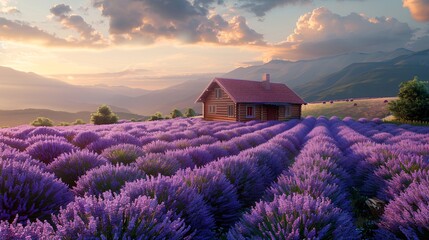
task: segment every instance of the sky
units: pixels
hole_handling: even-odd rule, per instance
[[[391,51],[401,47],[416,51],[429,48],[429,0],[234,0],[78,0],[68,1],[38,0],[0,0],[0,65],[27,72],[33,72],[47,76],[70,76],[65,79],[70,82],[77,81],[73,76],[80,74],[111,73],[136,69],[141,69],[156,76],[228,72],[238,67],[259,64],[275,59],[293,60],[312,59],[351,52]]]

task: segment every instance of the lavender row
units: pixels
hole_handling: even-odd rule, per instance
[[[119,222],[112,223],[114,217],[123,216],[130,217],[128,208],[132,209],[136,200],[145,202],[149,200],[140,200],[140,195],[155,197],[160,205],[159,209],[166,209],[171,219],[178,219],[175,225],[181,225],[181,230],[174,235],[165,235],[174,238],[190,237],[205,239],[213,237],[214,224],[221,226],[227,226],[232,222],[236,221],[237,209],[241,209],[241,203],[236,196],[234,185],[228,181],[221,171],[215,171],[208,167],[203,169],[187,170],[180,172],[172,178],[167,177],[147,178],[126,185],[121,195],[112,197],[105,194],[97,194],[101,197],[79,197],[53,218],[57,231],[51,233],[45,223],[38,222],[28,225],[27,230],[44,228],[47,235],[51,237],[68,237],[101,236],[99,234],[107,234],[109,226],[100,223],[97,230],[91,229],[81,230],[90,227],[81,225],[85,222],[91,223],[90,219],[82,222],[83,219],[75,219],[74,216],[86,216],[90,215],[99,216],[103,223],[109,223],[116,226],[125,222]],[[204,184],[198,188],[202,194],[197,193],[197,186],[183,188],[183,183],[193,181],[183,181],[183,178],[189,178],[194,175],[195,184]],[[124,211],[127,213],[111,211],[111,207],[119,206],[117,199],[121,199]],[[8,226],[8,229],[20,229],[20,225],[16,223]],[[200,195],[204,195],[206,200],[213,203],[209,208]],[[220,203],[225,200],[225,196],[230,196],[224,207]],[[252,165],[254,174],[259,173],[256,166]],[[261,174],[256,179],[262,182]],[[124,225],[113,230],[124,229]],[[203,179],[199,180],[201,176],[208,175]],[[138,190],[141,194],[133,195]],[[158,223],[164,228],[164,223]],[[214,187],[218,191],[211,191]],[[183,194],[178,193],[180,188]],[[242,161],[243,165],[248,163]],[[211,187],[206,184],[215,185]]]
[[[346,189],[348,176],[336,163],[343,156],[330,136],[326,119],[320,118],[317,122],[316,127],[306,136],[307,142],[290,169],[279,177],[277,182],[271,186],[264,198],[266,200],[260,202],[247,214],[242,219],[228,234],[228,239],[271,238],[281,239],[326,238],[340,239],[338,238],[358,239],[359,235],[356,231],[350,213],[350,206]]]
[[[403,138],[402,141],[391,141],[394,143],[389,145],[383,144],[377,144],[371,141],[363,141],[359,143],[355,143],[349,150],[349,155],[357,167],[355,172],[354,177],[362,180],[357,182],[355,186],[359,189],[360,193],[368,199],[367,202],[370,205],[377,216],[382,215],[379,220],[375,219],[379,228],[376,232],[375,239],[387,238],[388,239],[423,239],[429,232],[427,228],[429,222],[427,218],[429,212],[427,208],[428,179],[429,145],[420,143],[412,139]]]

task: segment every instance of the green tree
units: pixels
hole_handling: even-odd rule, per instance
[[[45,126],[50,127],[54,125],[53,121],[48,118],[44,117],[39,117],[30,124],[37,127],[40,126]]]
[[[111,111],[110,107],[106,105],[103,105],[99,107],[97,112],[91,114],[91,122],[95,124],[96,125],[108,124],[112,124],[118,122],[118,116],[114,113]]]
[[[193,108],[187,108],[185,112],[185,116],[188,117],[192,117],[196,116],[196,114]]]
[[[183,117],[183,115],[181,111],[177,109],[173,109],[171,113],[170,112],[170,116],[173,120],[173,118]]]
[[[395,117],[401,120],[410,120],[425,121],[429,120],[429,92],[425,84],[426,83],[421,82],[417,76],[413,80],[401,83],[399,93],[398,95],[399,99],[395,101],[389,102],[389,109]]]
[[[148,121],[152,121],[161,120],[163,119],[162,113],[158,112],[156,112],[156,113],[149,117]]]

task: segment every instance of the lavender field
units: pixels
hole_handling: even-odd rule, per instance
[[[308,118],[286,122],[253,122],[243,123],[208,122],[198,119],[178,119],[165,121],[94,126],[90,125],[50,128],[25,126],[0,130],[0,239],[305,239],[423,239],[429,235],[429,128],[404,125],[383,124],[380,120],[325,118]]]

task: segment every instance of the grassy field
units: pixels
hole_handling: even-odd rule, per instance
[[[327,117],[336,116],[342,118],[347,117],[351,117],[355,119],[364,118],[372,119],[373,118],[384,118],[389,115],[390,115],[385,100],[390,101],[394,100],[396,98],[391,98],[387,97],[387,98],[360,99],[356,99],[348,102],[343,100],[339,101],[334,101],[333,103],[327,102],[324,105],[323,102],[315,103],[310,103],[303,106],[303,116],[318,116],[322,115]]]

